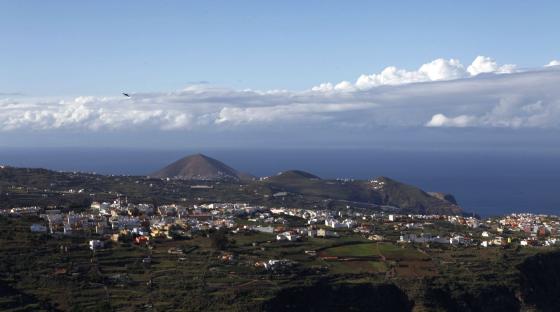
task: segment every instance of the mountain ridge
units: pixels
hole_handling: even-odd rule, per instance
[[[368,180],[340,179],[323,179],[313,174],[300,170],[290,170],[281,172],[274,176],[255,179],[217,160],[201,154],[195,154],[180,159],[147,177],[146,181],[153,179],[163,180],[168,179],[177,187],[183,186],[188,188],[192,184],[202,180],[217,185],[223,185],[222,190],[208,191],[210,196],[217,199],[241,200],[268,205],[285,205],[297,207],[322,207],[354,205],[373,207],[387,206],[397,208],[401,213],[436,214],[462,214],[462,209],[451,194],[429,193],[417,187],[382,176]],[[165,194],[155,193],[149,188],[140,191],[142,183],[137,179],[133,186],[122,186],[119,181],[103,175],[56,172],[42,169],[7,168],[0,170],[0,190],[3,185],[17,185],[39,189],[48,189],[54,184],[65,184],[67,189],[83,188],[93,190],[118,191],[125,194],[128,190],[135,189],[137,197],[143,198],[153,196],[167,198],[179,196],[172,191]],[[166,181],[157,181],[162,190],[169,191]],[[128,178],[132,181],[132,175]],[[106,185],[100,181],[106,181]]]

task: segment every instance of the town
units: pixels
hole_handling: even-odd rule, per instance
[[[89,241],[91,250],[103,248],[106,242],[133,241],[137,244],[148,244],[152,241],[189,239],[198,234],[213,230],[222,230],[234,235],[241,232],[268,233],[275,236],[276,241],[298,242],[310,238],[334,239],[344,237],[360,236],[369,240],[388,242],[396,244],[422,244],[429,248],[429,244],[447,244],[458,247],[468,248],[518,246],[523,247],[560,246],[560,217],[551,215],[539,215],[527,213],[513,214],[481,220],[474,217],[439,215],[402,215],[393,213],[373,212],[353,209],[349,206],[344,210],[336,211],[278,207],[269,208],[241,203],[213,203],[189,206],[178,204],[161,205],[157,207],[147,203],[129,203],[123,195],[110,202],[93,202],[87,211],[77,213],[72,211],[64,213],[57,209],[42,209],[38,207],[18,207],[0,212],[7,216],[38,216],[44,221],[30,225],[30,232],[47,233],[54,237],[65,235],[97,238]]]

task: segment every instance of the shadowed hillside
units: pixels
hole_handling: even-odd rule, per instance
[[[414,304],[401,289],[396,286],[388,284],[375,285],[373,284],[340,284],[336,285],[328,284],[319,284],[307,287],[299,287],[284,289],[279,292],[276,297],[272,299],[264,305],[264,311],[375,311],[379,312],[384,311],[399,312],[412,311]]]
[[[535,305],[542,311],[557,311],[560,306],[560,251],[543,254],[538,254],[528,258],[518,266],[520,273],[520,281],[524,299],[527,303]]]
[[[413,213],[432,214],[460,214],[462,210],[451,195],[442,195],[438,193],[430,194],[414,186],[402,183],[386,177],[379,177],[369,181],[357,180],[328,180],[322,179],[310,173],[296,170],[290,170],[257,182],[261,187],[268,188],[271,193],[280,192],[286,192],[298,195],[353,202],[357,202],[397,207]]]

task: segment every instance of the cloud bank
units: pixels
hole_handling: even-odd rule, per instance
[[[558,128],[560,124],[560,63],[554,60],[541,68],[523,70],[512,64],[500,65],[490,57],[478,56],[468,67],[455,59],[438,59],[422,65],[416,70],[408,70],[390,66],[378,73],[359,76],[355,82],[324,83],[303,91],[271,90],[267,91],[227,89],[205,84],[189,86],[185,89],[166,93],[132,93],[130,98],[120,97],[92,97],[86,96],[58,100],[21,97],[0,96],[0,131],[6,132],[22,130],[36,131],[66,129],[81,131],[124,131],[140,129],[159,131],[202,131],[210,129],[232,130],[250,127],[308,127],[336,129],[354,128],[373,129],[380,127],[422,127],[439,128],[443,127],[512,128]]]
[[[337,84],[327,83],[323,83],[312,88],[312,90],[319,91],[346,91],[365,90],[381,86],[388,85],[392,86],[412,83],[450,80],[473,77],[482,74],[492,73],[497,74],[505,74],[517,72],[517,66],[512,64],[498,65],[496,61],[489,57],[479,56],[466,68],[458,59],[446,59],[440,58],[428,63],[422,65],[416,70],[411,71],[404,69],[400,69],[394,66],[387,67],[379,73],[373,74],[364,74],[360,76],[354,84],[345,80]]]

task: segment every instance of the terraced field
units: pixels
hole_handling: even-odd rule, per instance
[[[307,294],[308,288],[324,291],[343,291],[349,286],[378,288],[371,285],[394,284],[413,300],[420,310],[436,310],[449,304],[460,305],[474,298],[487,305],[486,296],[498,296],[495,307],[504,301],[515,306],[519,272],[516,266],[541,251],[554,251],[554,249],[528,249],[519,250],[498,248],[476,249],[456,248],[445,246],[417,246],[368,241],[358,235],[349,232],[336,239],[307,238],[300,242],[276,242],[272,234],[252,233],[226,234],[228,242],[222,250],[213,245],[211,233],[200,233],[190,240],[177,241],[165,240],[152,242],[151,248],[124,242],[113,243],[107,248],[94,253],[88,249],[87,240],[96,236],[83,237],[51,236],[29,232],[29,225],[37,221],[32,219],[12,219],[0,218],[0,311],[198,311],[215,310],[260,311],[280,293],[286,290]],[[272,272],[256,266],[257,262],[271,259],[290,259],[295,264],[287,270]],[[177,248],[185,250],[181,255],[168,252]],[[231,261],[224,260],[223,256],[233,256]],[[551,264],[552,275],[557,266]]]

